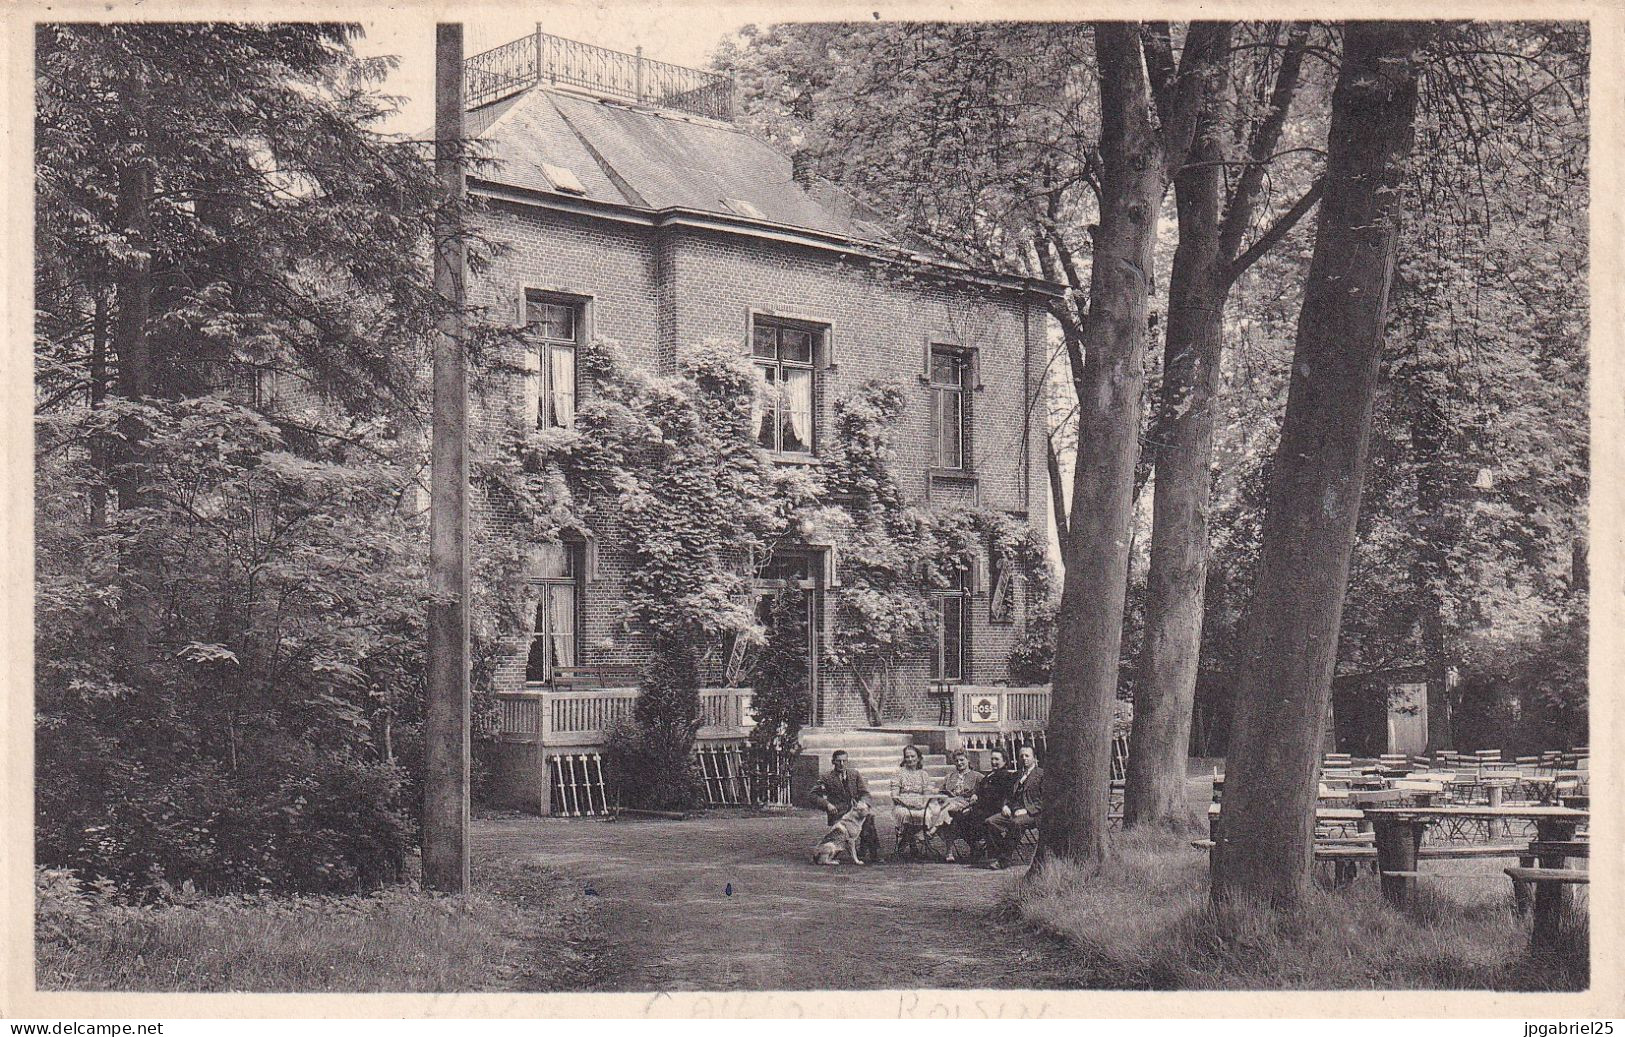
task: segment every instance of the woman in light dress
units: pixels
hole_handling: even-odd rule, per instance
[[[970,806],[983,775],[969,766],[968,752],[962,748],[953,753],[954,768],[944,778],[938,795],[929,799],[924,820],[927,838],[934,834],[939,827],[951,823],[954,815]]]
[[[901,837],[898,853],[910,852],[916,855],[920,852],[915,838],[926,822],[926,810],[930,795],[930,781],[928,772],[924,769],[922,753],[915,745],[909,745],[904,748],[901,764],[892,779],[891,790],[895,826]]]

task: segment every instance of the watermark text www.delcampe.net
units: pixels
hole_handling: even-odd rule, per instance
[[[1613,1022],[1608,1020],[1543,1023],[1525,1022],[1523,1037],[1611,1037],[1614,1032]]]
[[[57,1037],[101,1037],[146,1037],[150,1035],[163,1035],[165,1025],[161,1022],[148,1024],[59,1022],[52,1023],[10,1023],[10,1034],[15,1035],[53,1035]]]

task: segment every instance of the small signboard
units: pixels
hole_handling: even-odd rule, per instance
[[[998,695],[972,695],[968,698],[965,721],[970,724],[998,724],[1000,720],[1000,704]]]

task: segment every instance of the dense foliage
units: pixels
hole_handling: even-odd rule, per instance
[[[1024,577],[1029,610],[1023,640],[1010,662],[1026,678],[1047,671],[1054,644],[1047,561],[1042,534],[996,510],[908,506],[899,487],[892,444],[896,424],[903,412],[903,393],[893,385],[871,382],[836,403],[832,451],[824,478],[828,506],[817,520],[820,536],[840,545],[841,586],[836,600],[831,639],[825,650],[827,661],[857,684],[872,724],[882,724],[904,660],[920,658],[930,646],[938,620],[930,592],[964,583],[983,557]]]
[[[997,511],[913,507],[904,500],[893,470],[892,429],[902,412],[901,390],[871,382],[836,403],[831,450],[821,474],[775,464],[753,444],[750,415],[757,388],[747,360],[727,345],[710,344],[683,352],[679,375],[655,376],[621,361],[613,344],[596,343],[581,352],[591,382],[571,430],[510,430],[478,463],[481,481],[519,516],[485,533],[493,587],[522,577],[524,544],[588,531],[614,513],[615,535],[633,548],[627,628],[649,651],[633,716],[613,733],[607,749],[624,804],[665,809],[692,806],[695,793],[689,762],[700,717],[701,682],[726,680],[729,661],[748,660],[757,748],[782,754],[792,751],[813,694],[806,680],[803,601],[792,595],[768,599],[759,611],[753,577],[776,546],[835,545],[840,585],[829,597],[833,615],[823,663],[859,685],[876,724],[885,717],[885,692],[904,658],[920,659],[931,643],[938,617],[929,593],[949,586],[987,556],[1026,578],[1028,601],[1047,601],[1049,576],[1039,534]],[[524,610],[491,597],[476,657],[496,661],[527,633]],[[1030,618],[1020,658],[1027,674],[1043,670],[1053,643],[1045,610]]]
[[[1382,380],[1373,425],[1372,461],[1340,639],[1339,673],[1425,663],[1439,678],[1454,666],[1462,697],[1497,681],[1514,660],[1581,642],[1552,633],[1585,622],[1583,510],[1587,494],[1587,37],[1578,24],[1502,22],[1454,26],[1432,51],[1426,67]],[[1092,150],[1099,114],[1087,28],[933,23],[848,24],[749,27],[718,50],[717,65],[738,73],[746,122],[814,158],[820,173],[892,215],[898,236],[956,256],[1044,274],[1072,289],[1054,312],[1066,345],[1086,304],[1090,232],[1097,221],[1098,161]],[[1193,745],[1208,755],[1223,753],[1243,617],[1250,597],[1269,468],[1286,394],[1290,354],[1316,217],[1312,211],[1235,281],[1228,308],[1208,535],[1211,543]],[[1340,27],[1311,25],[1298,96],[1271,161],[1253,234],[1274,222],[1319,176]],[[1220,148],[1229,192],[1243,176],[1245,143],[1270,110],[1270,91],[1290,25],[1238,24]],[[1120,695],[1132,688],[1150,529],[1150,492],[1140,492],[1134,528]],[[1061,455],[1072,449],[1076,394],[1058,357],[1050,442]],[[1169,310],[1166,270],[1177,238],[1171,205],[1164,214],[1152,317]],[[1558,691],[1574,724],[1551,738],[1584,742],[1585,681],[1575,678]],[[1516,732],[1470,723],[1453,739],[1458,750],[1512,742]],[[1583,679],[1583,656],[1570,656],[1560,671]],[[1161,355],[1152,355],[1147,388],[1158,386]]]
[[[422,523],[408,504],[422,463],[417,419],[424,336],[438,315],[423,248],[438,189],[418,150],[368,128],[387,108],[374,88],[384,68],[352,55],[349,28],[326,25],[42,25],[37,40],[36,209],[37,859],[129,885],[192,879],[200,888],[337,890],[393,880],[414,838],[416,743],[422,668]]]

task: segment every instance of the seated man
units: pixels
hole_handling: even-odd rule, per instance
[[[826,811],[828,825],[833,826],[859,802],[871,807],[870,793],[861,774],[847,767],[847,752],[838,749],[831,756],[831,770],[816,783],[811,791],[813,800]],[[880,842],[872,813],[865,813],[859,843],[860,855],[870,860],[880,859]]]
[[[986,825],[993,860],[989,862],[989,867],[996,870],[1007,866],[1020,844],[1026,830],[1038,824],[1042,803],[1042,769],[1037,766],[1035,750],[1030,746],[1022,746],[1018,752],[1020,766],[1014,786],[999,813],[989,818]]]
[[[967,807],[953,815],[947,835],[948,851],[945,860],[952,861],[956,859],[953,850],[956,840],[962,840],[974,851],[986,836],[985,822],[990,817],[999,813],[1016,780],[1016,772],[1007,769],[1004,753],[998,749],[990,752],[990,771],[979,781]]]

